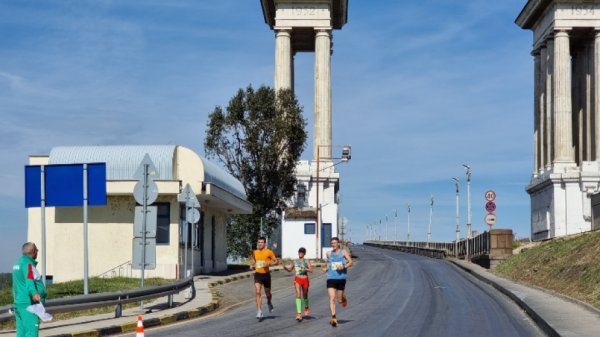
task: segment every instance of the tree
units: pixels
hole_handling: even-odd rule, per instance
[[[231,98],[225,111],[218,105],[209,116],[204,145],[207,158],[215,158],[223,164],[227,170],[243,184],[246,190],[248,201],[253,204],[253,213],[249,215],[235,215],[230,217],[227,230],[228,254],[237,257],[250,256],[252,244],[259,238],[261,223],[265,234],[270,236],[279,224],[282,210],[286,207],[285,201],[293,195],[296,183],[294,171],[297,163],[305,147],[307,136],[305,129],[306,123],[302,115],[302,108],[291,90],[283,89],[276,93],[274,89],[264,86],[254,90],[250,84],[245,90],[241,89]]]

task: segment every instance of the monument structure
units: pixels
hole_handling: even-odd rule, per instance
[[[290,206],[284,213],[281,226],[273,241],[278,241],[279,247],[272,247],[285,257],[295,257],[299,246],[304,246],[307,250],[307,258],[322,257],[330,244],[330,238],[337,235],[339,176],[332,164],[332,102],[331,79],[332,31],[340,29],[347,23],[348,0],[260,0],[265,21],[275,33],[275,67],[274,86],[276,90],[287,88],[294,90],[294,57],[297,52],[315,52],[314,81],[314,117],[313,140],[313,161],[300,161],[295,171],[298,180],[297,193],[289,202]]]
[[[521,28],[533,30],[534,84],[534,155],[532,179],[526,189],[531,198],[531,234],[534,241],[572,234],[593,229],[592,218],[591,196],[599,191],[600,172],[600,1],[558,0],[529,0],[515,21]]]

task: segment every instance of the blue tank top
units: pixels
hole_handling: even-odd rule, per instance
[[[337,270],[337,266],[341,265],[344,266],[346,265],[346,260],[344,257],[343,251],[340,249],[336,255],[332,250],[330,253],[328,265],[327,279],[346,279],[347,275],[347,269]]]

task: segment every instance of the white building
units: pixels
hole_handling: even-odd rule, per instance
[[[306,248],[307,252],[306,257],[310,259],[323,258],[327,251],[331,250],[330,239],[338,235],[338,218],[339,202],[338,198],[339,184],[339,175],[331,161],[320,161],[319,166],[319,178],[317,184],[317,161],[300,161],[296,168],[296,176],[298,181],[296,193],[289,203],[289,208],[283,211],[282,222],[277,235],[280,247],[277,251],[284,258],[295,258],[300,247]],[[317,212],[317,205],[321,206]],[[317,214],[320,221],[317,222]]]
[[[226,222],[229,214],[250,214],[253,206],[247,201],[243,185],[232,176],[186,147],[171,145],[153,146],[93,146],[57,147],[52,149],[49,156],[30,156],[29,163],[33,165],[105,162],[107,174],[107,205],[89,207],[89,275],[106,277],[117,276],[128,276],[139,277],[140,272],[131,268],[134,210],[136,203],[133,197],[133,190],[136,183],[133,176],[145,154],[149,154],[158,171],[158,200],[154,203],[158,208],[158,219],[156,255],[156,269],[147,271],[147,277],[180,278],[183,274],[185,229],[188,228],[188,253],[193,252],[195,274],[208,273],[227,269]],[[54,283],[83,278],[83,240],[82,207],[46,207],[46,224],[47,274],[53,276]],[[189,182],[201,204],[201,220],[194,226],[184,226],[182,207],[176,197]],[[28,241],[41,243],[41,217],[40,208],[28,208]],[[188,264],[192,260],[189,253]]]

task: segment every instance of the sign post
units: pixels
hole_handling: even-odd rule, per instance
[[[200,213],[198,209],[200,207],[200,203],[190,185],[186,184],[185,188],[183,189],[181,193],[178,197],[178,201],[185,204],[185,217],[186,227],[192,225],[196,224],[200,219]],[[184,277],[190,277],[188,273],[187,257],[188,253],[187,250],[188,244],[188,229],[185,236],[185,244],[184,267]],[[191,255],[191,277],[193,277],[195,273],[194,266],[194,261],[193,244],[197,238],[195,238],[195,229],[192,232],[192,241],[190,244],[192,252]]]
[[[134,251],[134,267],[139,266],[141,270],[141,287],[144,287],[145,270],[148,265],[147,256],[147,247],[149,244],[152,248],[151,252],[155,258],[155,237],[149,240],[153,242],[147,242],[148,226],[148,219],[149,205],[155,202],[158,196],[158,187],[155,181],[158,174],[157,169],[147,153],[133,176],[138,182],[134,188],[134,197],[137,203],[142,205],[141,208],[141,254],[136,254],[139,245],[134,244],[139,240],[134,239],[134,243],[133,247]],[[135,261],[136,255],[140,257],[141,261]],[[154,211],[154,217],[156,217],[156,211]],[[156,218],[154,218],[154,223],[156,223]],[[139,235],[136,232],[135,236]],[[136,209],[136,214],[138,213]]]

